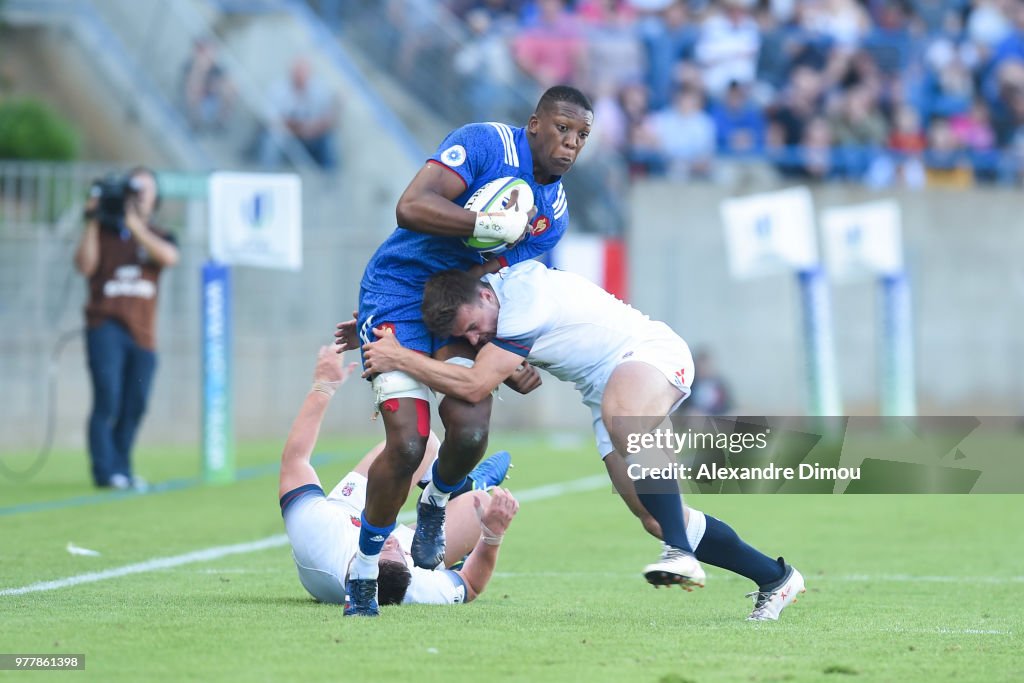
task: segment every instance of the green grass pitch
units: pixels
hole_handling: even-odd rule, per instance
[[[28,594],[0,595],[0,653],[85,653],[85,672],[0,673],[0,679],[127,681],[157,680],[294,681],[309,679],[348,681],[649,681],[653,683],[764,681],[1020,681],[1024,627],[1020,598],[1024,583],[1024,496],[690,496],[689,503],[729,522],[745,539],[768,553],[784,555],[805,574],[808,592],[775,623],[747,623],[749,582],[712,567],[703,591],[652,590],[638,573],[659,551],[607,486],[524,502],[502,548],[498,572],[481,598],[467,606],[385,608],[378,620],[345,620],[337,607],[315,604],[300,586],[286,545]],[[283,534],[276,498],[278,442],[240,445],[239,464],[247,478],[227,487],[201,487],[180,481],[162,493],[78,500],[73,506],[55,507],[51,503],[91,496],[83,453],[56,453],[34,480],[22,484],[0,478],[0,591]],[[490,444],[512,450],[516,466],[508,486],[516,493],[603,473],[588,437],[561,448],[542,436],[497,434]],[[195,449],[147,447],[138,453],[139,470],[156,482],[193,477],[199,465]],[[317,453],[331,454],[318,469],[326,489],[333,485],[372,442],[323,439]],[[103,553],[98,557],[71,555],[68,542]],[[5,459],[10,466],[26,465],[27,458]]]

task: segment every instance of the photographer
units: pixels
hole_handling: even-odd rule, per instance
[[[180,256],[173,237],[153,226],[151,220],[159,201],[156,177],[150,169],[137,167],[121,180],[106,179],[95,183],[86,206],[86,225],[74,257],[75,267],[88,279],[89,297],[85,310],[87,355],[93,388],[93,407],[88,426],[89,447],[94,483],[100,487],[145,489],[145,482],[132,474],[130,455],[137,429],[144,413],[156,364],[155,343],[155,322],[159,275],[164,267],[175,266]]]

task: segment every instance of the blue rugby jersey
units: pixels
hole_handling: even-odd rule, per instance
[[[567,229],[569,216],[566,197],[559,177],[547,185],[538,184],[533,176],[533,160],[524,128],[514,128],[502,123],[474,123],[461,127],[448,135],[427,163],[437,163],[450,172],[457,174],[466,186],[465,191],[453,201],[461,207],[476,190],[491,180],[507,176],[522,178],[530,184],[538,211],[531,223],[531,234],[514,247],[498,255],[506,266],[534,258],[552,249]],[[452,268],[464,270],[488,260],[489,254],[465,246],[462,238],[429,235],[398,226],[373,255],[363,275],[361,286],[364,290],[385,294],[413,294],[419,299],[426,280],[435,273]]]

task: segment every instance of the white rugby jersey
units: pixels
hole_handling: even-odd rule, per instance
[[[403,600],[403,604],[461,604],[466,602],[466,585],[462,578],[456,571],[445,569],[428,570],[414,566],[411,555],[411,548],[414,530],[404,525],[398,525],[393,533],[399,542],[411,573],[410,585]]]
[[[642,343],[661,340],[685,343],[665,323],[651,319],[583,277],[573,273],[551,269],[536,261],[526,261],[482,278],[495,290],[500,306],[496,335],[491,343],[522,356],[537,367],[545,369],[558,379],[574,383],[587,405],[598,405],[612,371]]]

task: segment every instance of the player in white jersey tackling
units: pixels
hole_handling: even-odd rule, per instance
[[[431,278],[426,285],[422,308],[424,321],[435,335],[463,337],[479,350],[472,368],[443,363],[401,347],[387,329],[378,330],[379,341],[362,346],[366,372],[404,371],[437,391],[471,401],[487,395],[519,368],[524,358],[560,379],[573,382],[592,411],[597,446],[616,489],[647,530],[665,542],[661,558],[644,569],[645,578],[654,585],[703,586],[705,576],[698,560],[747,576],[758,585],[751,620],[775,619],[805,589],[801,574],[781,558],[775,560],[747,545],[726,523],[682,504],[676,480],[629,479],[624,458],[629,435],[646,417],[665,418],[687,397],[695,369],[687,344],[665,324],[649,318],[578,275],[550,269],[536,262],[525,262],[479,279],[459,271],[446,271]],[[354,343],[352,323],[339,325],[340,350]],[[644,430],[658,426],[644,423]]]
[[[300,581],[309,593],[320,602],[344,604],[346,599],[346,574],[358,548],[361,515],[366,501],[367,472],[385,444],[378,444],[325,496],[310,459],[327,406],[336,388],[346,381],[355,364],[343,368],[334,352],[325,347],[320,350],[312,386],[291,429],[282,454],[279,489],[280,506]],[[510,462],[507,451],[486,459],[470,474],[471,486],[453,495],[445,523],[448,540],[444,565],[432,571],[415,567],[410,557],[413,528],[400,524],[384,542],[379,561],[378,604],[454,604],[472,601],[486,587],[495,567],[502,537],[519,505],[508,491],[493,487],[491,497],[481,489],[502,482]],[[431,432],[424,459],[412,481],[420,481],[436,458],[440,442]],[[466,553],[470,553],[463,566],[450,570]]]

